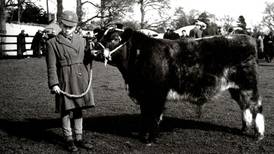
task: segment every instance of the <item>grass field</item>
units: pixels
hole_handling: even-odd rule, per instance
[[[96,107],[85,111],[84,127],[86,139],[91,140],[94,144],[94,149],[89,151],[81,149],[79,153],[106,153],[110,154],[117,153],[130,153],[134,154],[145,153],[153,153],[157,154],[168,153],[246,153],[274,153],[274,63],[269,64],[262,61],[259,66],[259,84],[260,92],[263,97],[264,112],[266,124],[266,134],[265,139],[260,142],[256,142],[252,137],[253,131],[246,134],[241,134],[241,114],[238,105],[230,99],[228,93],[224,93],[219,99],[206,105],[204,109],[202,118],[198,119],[195,110],[195,106],[186,102],[168,101],[164,119],[161,125],[161,137],[158,144],[153,145],[149,147],[142,143],[137,139],[137,135],[139,127],[139,106],[132,102],[124,89],[124,83],[120,74],[116,68],[109,66],[105,67],[102,63],[94,62],[94,70],[93,87],[95,94]],[[63,143],[62,134],[60,126],[59,114],[54,113],[54,95],[51,95],[48,89],[47,84],[46,64],[44,58],[28,58],[24,59],[0,59],[0,153],[30,153],[36,154],[41,153],[45,154],[52,153],[67,153]]]

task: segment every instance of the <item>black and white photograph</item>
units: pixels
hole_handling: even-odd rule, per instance
[[[0,154],[61,154],[72,153],[95,154],[257,154],[267,154],[274,153],[274,0],[269,0],[0,0]]]

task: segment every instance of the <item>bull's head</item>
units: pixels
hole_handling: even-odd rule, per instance
[[[124,31],[124,30],[111,27],[112,28],[108,28],[104,33],[101,38],[98,39],[98,45],[99,45],[101,49],[100,51],[104,58],[105,64],[107,64],[107,62],[112,60],[112,55],[116,52],[118,52],[122,50],[125,46],[129,37],[129,33],[133,31],[128,29]]]

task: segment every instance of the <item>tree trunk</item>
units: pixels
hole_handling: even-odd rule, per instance
[[[0,35],[5,35],[6,33],[6,25],[5,10],[5,0],[0,0]],[[0,45],[0,57],[2,56],[5,48],[4,45]],[[0,42],[5,42],[6,38],[4,37],[0,37]]]
[[[18,23],[20,23],[21,19],[21,15],[22,9],[21,4],[21,0],[18,0],[18,5],[17,3],[18,9]]]
[[[49,5],[48,0],[46,0],[46,4],[47,14],[47,24],[50,20],[49,11]]]
[[[141,24],[140,22],[141,29],[144,28],[144,19],[145,13],[144,8],[144,4],[143,0],[141,0],[139,1],[140,5],[141,17]]]
[[[104,27],[104,14],[105,4],[104,0],[101,0],[101,6],[100,10],[101,16],[101,27]]]
[[[57,0],[57,21],[60,22],[60,18],[62,14],[63,10],[63,0]]]
[[[81,0],[77,0],[76,13],[78,17],[78,21],[79,25],[83,24],[81,23],[83,14],[82,11],[82,7]]]

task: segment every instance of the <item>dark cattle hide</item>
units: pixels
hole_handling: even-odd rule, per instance
[[[225,90],[229,90],[231,96],[239,105],[242,110],[243,130],[247,129],[254,123],[258,139],[262,139],[264,135],[264,117],[262,113],[262,105],[261,98],[258,93],[256,67],[256,43],[254,39],[246,35],[217,36],[198,39],[188,39],[172,41],[173,40],[157,39],[151,38],[139,32],[134,31],[127,29],[123,32],[119,32],[112,30],[106,32],[100,42],[106,47],[105,56],[108,50],[116,50],[111,56],[112,59],[109,64],[116,66],[120,71],[128,87],[130,97],[137,101],[141,109],[142,125],[141,136],[145,137],[146,141],[153,142],[157,135],[157,131],[168,94],[171,90],[179,95],[183,95],[190,101],[196,104],[201,105],[205,103]],[[117,39],[118,35],[122,39]]]

